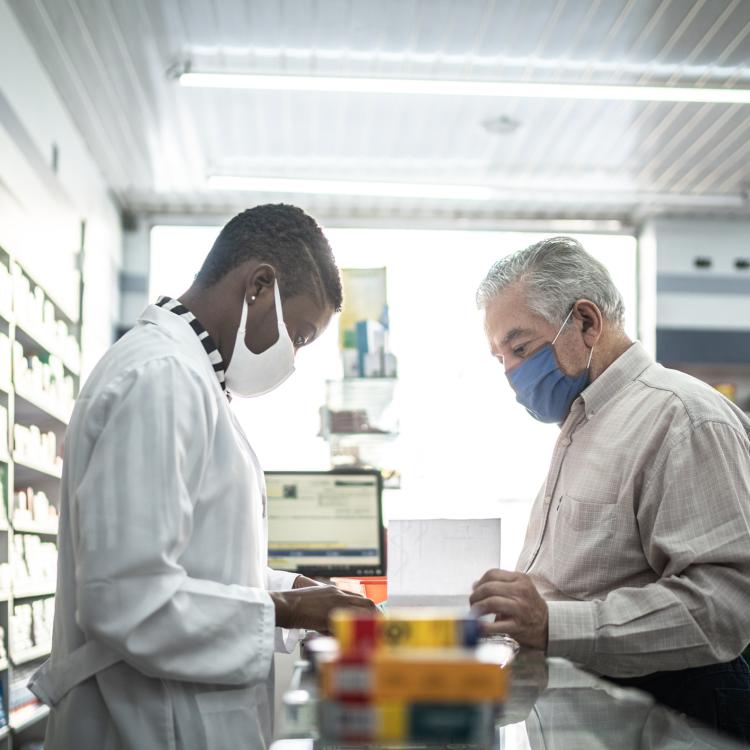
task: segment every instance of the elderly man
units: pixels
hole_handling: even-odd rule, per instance
[[[571,238],[559,237],[541,242],[495,263],[476,293],[492,354],[499,360],[518,400],[534,418],[561,426],[546,482],[535,500],[517,571],[489,570],[475,585],[471,601],[477,612],[497,615],[490,629],[509,633],[521,643],[579,663],[599,673],[652,692],[659,700],[725,730],[750,738],[750,672],[740,653],[750,640],[750,421],[739,409],[701,381],[656,364],[640,344],[631,342],[623,330],[623,301],[605,268]]]

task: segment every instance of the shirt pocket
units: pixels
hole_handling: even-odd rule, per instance
[[[240,748],[250,748],[262,750],[267,747],[260,716],[261,712],[268,710],[265,685],[256,685],[238,689],[218,690],[199,694],[195,696],[207,743],[207,750],[236,750]]]
[[[553,540],[553,574],[555,587],[563,593],[575,598],[590,598],[601,592],[612,579],[613,546],[615,533],[617,510],[617,504],[583,500],[569,495],[563,495],[558,504]]]

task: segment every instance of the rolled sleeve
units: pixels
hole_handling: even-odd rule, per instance
[[[594,653],[596,626],[596,601],[548,601],[548,656],[562,657],[574,662],[585,664],[590,661]]]
[[[291,653],[295,648],[304,632],[297,629],[289,629],[276,627],[274,637],[274,648],[276,652],[283,653]],[[267,587],[271,591],[283,591],[293,589],[298,574],[284,571],[278,571],[267,567],[266,576]]]

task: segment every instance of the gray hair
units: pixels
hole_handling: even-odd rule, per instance
[[[484,309],[491,300],[509,286],[518,283],[523,285],[528,307],[549,322],[556,325],[564,320],[575,302],[580,299],[588,299],[598,306],[604,318],[622,328],[624,321],[624,303],[621,295],[604,265],[587,253],[578,241],[569,237],[561,236],[546,239],[508,256],[493,264],[477,291],[476,300],[479,308]]]

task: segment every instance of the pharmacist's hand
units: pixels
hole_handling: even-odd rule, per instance
[[[548,607],[529,577],[522,573],[493,569],[486,572],[482,578],[473,585],[473,592],[470,597],[473,612],[478,615],[495,614],[495,622],[483,623],[485,634],[507,633],[524,646],[546,651],[548,638]]]
[[[375,604],[370,600],[360,595],[341,591],[335,586],[320,586],[300,588],[289,591],[269,592],[275,606],[277,626],[287,628],[300,628],[314,630],[323,633],[329,633],[329,615],[333,610],[341,608],[355,608],[372,612],[377,611]]]
[[[313,579],[307,577],[302,575],[298,575],[294,581],[293,585],[293,589],[298,589],[302,588],[315,587],[323,585]]]

